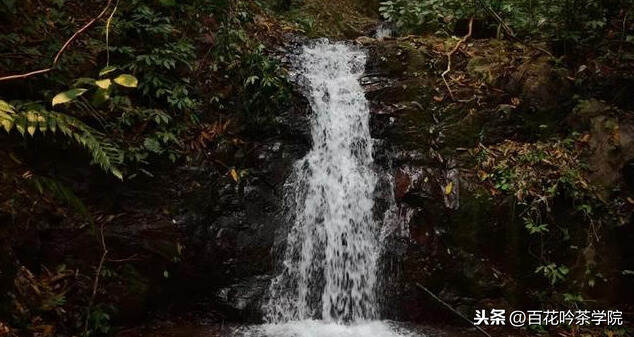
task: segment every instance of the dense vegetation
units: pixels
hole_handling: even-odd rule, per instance
[[[3,80],[0,84],[0,123],[3,129],[1,217],[5,241],[14,236],[17,242],[5,246],[6,265],[21,268],[2,275],[3,290],[16,281],[16,290],[2,304],[3,317],[8,317],[10,326],[48,334],[55,330],[78,331],[90,335],[108,333],[110,316],[116,309],[93,302],[98,285],[92,285],[94,269],[81,269],[79,277],[62,263],[53,270],[35,276],[17,260],[11,262],[15,249],[30,244],[26,236],[49,231],[48,225],[29,223],[50,217],[49,213],[68,218],[58,226],[70,226],[72,232],[88,231],[100,247],[104,219],[94,217],[99,210],[86,205],[86,201],[99,199],[103,193],[94,194],[93,179],[102,179],[115,186],[153,177],[162,170],[199,159],[211,143],[236,142],[235,137],[224,137],[225,132],[253,124],[265,127],[290,93],[279,63],[265,54],[265,40],[254,39],[258,28],[253,17],[266,15],[258,4],[244,1],[102,1],[90,3],[63,1],[1,1],[0,12],[3,17],[0,39],[0,77],[26,73],[49,66],[66,41],[70,42],[50,71],[32,76]],[[100,18],[73,40],[67,39],[94,18]],[[117,278],[112,270],[101,278]],[[237,170],[226,165],[227,174]],[[68,323],[50,325],[51,320]],[[105,273],[106,267],[99,266],[98,272]],[[40,268],[37,262],[31,268]]]
[[[628,182],[596,173],[598,164],[587,159],[589,149],[613,154],[624,173],[632,175],[632,156],[622,145],[632,134],[623,126],[631,122],[634,48],[634,7],[630,0],[608,1],[566,0],[559,1],[417,0],[366,1],[134,0],[117,1],[43,0],[0,0],[0,187],[0,288],[10,296],[0,298],[0,336],[108,335],[114,333],[113,325],[130,323],[110,295],[123,286],[145,294],[150,280],[139,265],[130,264],[146,253],[158,260],[161,282],[170,282],[170,268],[184,258],[182,242],[171,242],[167,249],[150,249],[143,243],[118,250],[108,246],[104,229],[117,219],[138,216],[129,200],[152,200],[143,206],[171,218],[172,183],[193,186],[198,182],[182,178],[177,170],[212,167],[223,174],[215,178],[236,182],[249,175],[247,155],[255,148],[251,143],[288,131],[279,125],[278,116],[293,105],[298,105],[277,49],[294,36],[350,39],[369,34],[381,17],[404,39],[413,34],[440,39],[420,42],[441,46],[440,57],[405,76],[421,77],[426,70],[439,90],[428,96],[449,113],[434,119],[446,130],[457,124],[451,111],[485,110],[503,94],[480,87],[500,87],[503,75],[522,61],[514,52],[535,53],[572,83],[574,95],[544,111],[536,111],[526,98],[513,95],[493,110],[528,111],[534,114],[509,116],[519,131],[496,143],[482,131],[466,143],[455,146],[468,148],[470,174],[477,178],[476,194],[484,199],[513,200],[513,215],[522,221],[530,269],[539,279],[534,294],[543,305],[584,306],[598,283],[633,275],[633,270],[604,264],[596,255],[610,250],[605,242],[624,226],[631,226],[634,203]],[[516,45],[481,49],[486,55],[449,53],[466,74],[458,80],[460,86],[477,83],[483,106],[454,96],[450,83],[443,84],[448,53],[468,33],[470,38],[502,38]],[[415,146],[435,148],[427,139],[434,132],[421,128]],[[596,145],[591,138],[599,132],[609,143]],[[113,241],[125,242],[124,234],[112,232]],[[442,185],[447,195],[452,194],[453,185]],[[614,252],[628,251],[619,246]]]

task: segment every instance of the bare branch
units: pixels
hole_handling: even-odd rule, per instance
[[[474,324],[472,321],[467,318],[461,313],[452,307],[436,295],[421,284],[420,283],[416,283],[417,287],[423,290],[430,295],[430,296],[449,309],[454,313],[465,320],[471,324],[479,331],[485,335],[489,337],[491,337],[492,336],[479,326]]]
[[[451,51],[447,53],[448,61],[447,67],[445,71],[441,75],[444,82],[449,92],[451,99],[455,100],[453,93],[446,79],[446,75],[451,71],[452,59],[452,55],[458,50],[460,46],[464,43],[471,37],[472,33],[473,23],[474,19],[475,18],[471,17],[469,23],[468,29],[468,33],[459,41]]]

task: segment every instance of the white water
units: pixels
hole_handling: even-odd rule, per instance
[[[375,38],[379,40],[383,40],[384,39],[392,36],[393,32],[391,28],[384,23],[378,26],[375,34]]]
[[[311,128],[312,148],[306,156],[295,164],[293,174],[286,183],[288,216],[291,227],[288,234],[281,273],[272,281],[269,291],[270,300],[265,306],[267,324],[252,328],[247,335],[254,336],[297,337],[403,337],[392,324],[380,320],[377,302],[377,263],[380,254],[379,227],[373,216],[374,194],[377,178],[373,168],[373,141],[370,135],[368,103],[359,81],[364,72],[366,56],[363,51],[345,44],[321,41],[304,48],[300,58],[298,73],[306,80],[307,94],[313,111]]]
[[[282,273],[273,281],[270,291],[271,300],[267,307],[267,321],[274,322],[320,318],[328,322],[353,321],[376,318],[377,312],[375,297],[376,265],[378,257],[377,228],[372,216],[374,188],[376,184],[376,176],[372,169],[372,142],[369,129],[369,109],[362,89],[358,81],[364,70],[366,55],[362,52],[346,45],[321,42],[312,47],[304,47],[300,71],[307,81],[308,95],[313,111],[311,130],[313,147],[306,156],[295,164],[294,173],[287,183],[294,208],[291,212],[292,227],[288,236]]]
[[[372,321],[353,323],[345,325],[337,323],[312,320],[304,320],[302,321],[291,321],[286,323],[272,324],[267,324],[250,329],[249,336],[286,337],[414,337],[418,336],[398,327],[395,323],[383,321]]]

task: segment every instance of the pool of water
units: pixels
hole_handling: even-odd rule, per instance
[[[370,336],[375,337],[426,337],[427,335],[422,333],[409,330],[402,326],[394,322],[386,321],[367,321],[344,325],[331,322],[327,322],[314,320],[303,320],[277,324],[267,324],[241,328],[236,331],[235,336],[238,337],[366,337]]]
[[[389,321],[375,321],[365,322],[349,325],[342,325],[320,321],[308,320],[277,324],[249,325],[210,323],[212,324],[180,322],[172,322],[165,320],[152,323],[148,326],[124,330],[115,336],[120,337],[477,337],[483,337],[478,332],[466,327],[417,325],[408,323]],[[504,336],[514,336],[525,335],[504,334]]]

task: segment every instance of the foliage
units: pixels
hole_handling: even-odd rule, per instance
[[[57,180],[42,176],[30,175],[27,177],[32,184],[38,191],[42,195],[48,194],[53,196],[60,201],[72,207],[77,212],[87,219],[92,220],[88,210],[85,205],[81,200],[68,186]]]
[[[457,23],[470,17],[478,18],[490,24],[493,30],[499,23],[489,17],[490,10],[494,11],[520,36],[540,40],[546,40],[562,46],[564,53],[581,46],[596,47],[596,43],[610,39],[614,39],[629,43],[633,42],[632,27],[627,21],[634,13],[631,5],[627,1],[605,2],[586,0],[564,0],[560,1],[530,0],[511,1],[507,0],[489,0],[466,1],[444,0],[391,0],[381,2],[380,13],[387,21],[392,22],[401,32],[443,31],[449,35],[455,31]]]
[[[56,68],[47,74],[12,82],[0,82],[3,88],[0,99],[0,137],[7,151],[0,154],[4,158],[11,157],[11,165],[2,165],[0,176],[3,182],[0,215],[14,220],[0,238],[5,240],[7,235],[40,237],[40,230],[56,230],[67,225],[77,231],[86,229],[67,222],[85,224],[84,219],[102,219],[93,212],[103,212],[101,205],[95,208],[86,192],[101,182],[94,180],[97,170],[80,170],[84,158],[47,165],[46,160],[59,160],[44,153],[43,149],[66,150],[82,147],[98,167],[126,183],[141,173],[152,178],[156,171],[172,167],[174,162],[187,160],[204,148],[212,151],[209,145],[222,140],[231,120],[238,120],[237,124],[258,127],[260,123],[272,121],[291,93],[282,65],[269,55],[264,40],[256,36],[256,13],[263,13],[257,3],[249,1],[157,1],[131,0],[115,2],[105,16],[75,40],[62,56]],[[71,0],[45,0],[37,2],[0,1],[0,13],[7,19],[0,24],[0,74],[28,72],[50,64],[51,58],[82,23],[92,19],[103,4]],[[8,322],[21,333],[46,325],[48,329],[61,328],[59,334],[78,335],[88,321],[87,334],[93,336],[110,334],[114,310],[103,297],[108,284],[123,282],[109,266],[104,266],[101,282],[89,317],[85,317],[86,283],[93,278],[76,272],[80,288],[46,300],[47,310],[34,301],[26,315],[18,315]],[[82,268],[95,262],[89,257],[68,257],[73,267]],[[47,276],[43,273],[30,277],[32,284],[44,282]],[[13,243],[6,249],[21,253],[23,243]],[[17,294],[17,301],[22,305],[28,297]],[[63,317],[49,314],[62,310],[67,314]],[[79,178],[72,176],[78,170],[87,175]],[[51,209],[51,217],[38,216]],[[64,322],[58,325],[50,321]]]
[[[425,0],[421,1],[401,0],[382,1],[379,10],[384,19],[394,24],[398,30],[405,32],[412,32],[419,33],[425,31],[435,31],[441,29],[453,30],[453,26],[457,19],[467,17],[473,13],[474,9],[471,2],[458,1],[454,0]]]
[[[559,286],[565,289],[581,289],[594,286],[596,279],[606,280],[601,273],[596,271],[597,263],[593,258],[598,228],[610,224],[613,220],[610,214],[618,214],[611,204],[604,201],[597,189],[588,182],[589,171],[582,160],[589,136],[576,134],[562,140],[554,139],[548,142],[524,143],[508,141],[492,146],[479,148],[473,152],[478,164],[478,175],[483,185],[494,195],[512,195],[520,210],[518,215],[522,220],[536,252],[536,262],[535,273],[543,276],[551,286]],[[586,262],[581,266],[569,267],[567,264],[577,260],[575,253],[580,246],[586,246],[582,257]],[[583,285],[567,278],[573,272],[584,275]],[[565,213],[565,223],[561,223],[562,215],[554,212],[563,209],[571,209],[570,213]],[[571,202],[572,208],[561,203]],[[580,226],[572,225],[578,221]]]
[[[209,70],[213,72],[222,84],[230,86],[233,90],[229,94],[213,96],[212,102],[219,110],[224,110],[231,106],[235,109],[243,113],[248,123],[264,125],[270,121],[287,101],[290,96],[290,86],[286,78],[286,74],[280,63],[267,55],[265,45],[250,37],[247,24],[254,21],[253,15],[254,9],[247,6],[248,2],[238,2],[225,22],[221,23],[215,36],[215,44],[212,52],[214,61],[209,65]]]
[[[38,275],[34,275],[30,270],[23,266],[19,270],[14,280],[15,290],[9,293],[14,308],[13,315],[14,322],[19,326],[29,326],[31,331],[35,334],[40,334],[44,336],[52,336],[55,330],[55,326],[50,323],[50,319],[63,321],[66,314],[67,300],[66,296],[77,282],[75,271],[67,268],[63,265],[59,265],[55,270],[44,269],[42,273]]]
[[[10,132],[15,129],[20,134],[24,137],[28,135],[32,137],[38,132],[42,134],[59,132],[70,139],[89,150],[94,163],[98,165],[103,169],[122,179],[122,175],[117,166],[121,161],[121,153],[118,148],[109,143],[102,133],[94,129],[77,119],[68,115],[46,110],[42,105],[31,103],[16,105],[17,109],[2,100],[0,104],[5,107],[0,113],[0,122],[6,132]]]

